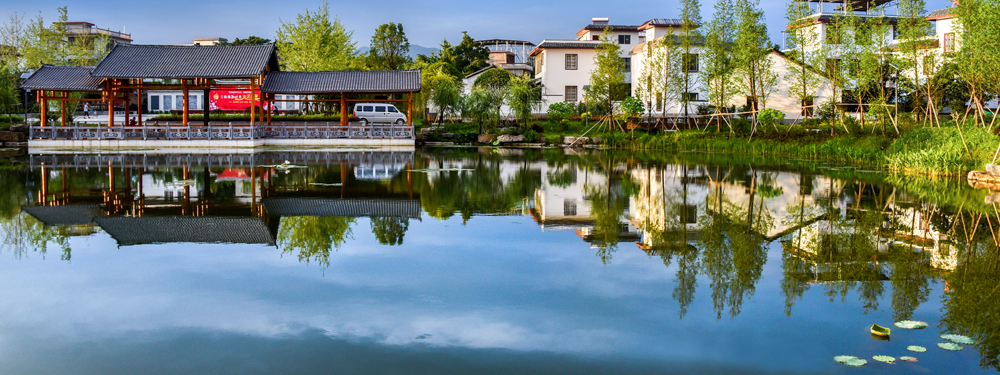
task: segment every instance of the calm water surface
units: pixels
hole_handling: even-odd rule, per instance
[[[1000,217],[985,195],[958,182],[891,177],[876,172],[796,160],[757,160],[695,154],[642,154],[457,148],[394,152],[271,152],[225,155],[90,154],[34,155],[2,163],[0,184],[0,374],[274,374],[712,374],[996,373],[1000,365],[1000,317],[997,234]],[[887,327],[905,318],[929,323],[926,330],[893,329],[890,341],[875,340],[867,331],[873,322]],[[977,342],[953,353],[937,348],[942,332],[968,335]],[[920,362],[888,365],[870,360],[873,355],[916,356]],[[842,353],[870,359],[864,368],[849,368],[832,360]],[[927,353],[909,353],[907,345],[927,346]]]

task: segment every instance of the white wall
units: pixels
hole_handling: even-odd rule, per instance
[[[540,83],[544,86],[542,112],[546,112],[550,104],[565,101],[565,86],[577,86],[577,102],[583,101],[584,93],[584,86],[588,85],[591,71],[595,68],[594,62],[596,55],[596,50],[592,48],[559,48],[542,50],[540,53],[544,62],[540,73],[535,77],[540,79]],[[566,54],[578,54],[578,66],[576,70],[565,70],[565,58]]]

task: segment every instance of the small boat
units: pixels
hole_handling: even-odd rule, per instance
[[[891,330],[888,328],[880,326],[876,324],[873,324],[870,329],[871,333],[876,336],[887,337],[890,335]]]

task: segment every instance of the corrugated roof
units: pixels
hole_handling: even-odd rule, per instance
[[[94,77],[123,79],[134,78],[172,79],[189,78],[243,78],[257,76],[264,73],[269,66],[273,70],[278,70],[276,51],[273,44],[254,45],[175,46],[155,45],[116,45],[93,71]]]
[[[43,65],[28,78],[21,83],[20,87],[24,89],[41,90],[89,91],[102,91],[102,79],[93,77],[91,73],[95,67],[87,66],[67,66]]]
[[[333,217],[399,217],[420,218],[421,210],[421,204],[419,200],[378,199],[336,199],[314,198],[270,198],[262,200],[262,204],[268,215],[285,217],[302,216]]]
[[[413,92],[421,91],[421,70],[397,70],[395,71],[332,71],[310,72],[281,72],[275,71],[269,72],[262,86],[262,92],[284,94],[306,94],[343,92],[356,93],[390,93]]]
[[[576,40],[544,40],[528,55],[535,56],[542,50],[548,48],[576,48],[587,49],[596,48],[600,43],[600,41]]]
[[[682,26],[683,22],[679,19],[654,18],[644,23],[642,26],[650,25],[651,26],[678,26],[676,27]]]
[[[629,30],[634,31],[638,30],[639,26],[637,25],[610,25],[594,24],[590,24],[584,27],[585,30],[604,30],[605,28],[609,28],[612,30]]]
[[[96,223],[122,246],[165,243],[230,243],[274,245],[274,240],[266,224],[260,218],[227,217],[147,216],[140,217],[107,217],[95,219]]]

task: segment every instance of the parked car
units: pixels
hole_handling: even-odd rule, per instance
[[[352,116],[358,118],[359,121],[366,125],[370,123],[393,123],[400,125],[407,123],[407,117],[397,109],[394,105],[382,103],[359,103],[354,105],[354,110]]]

